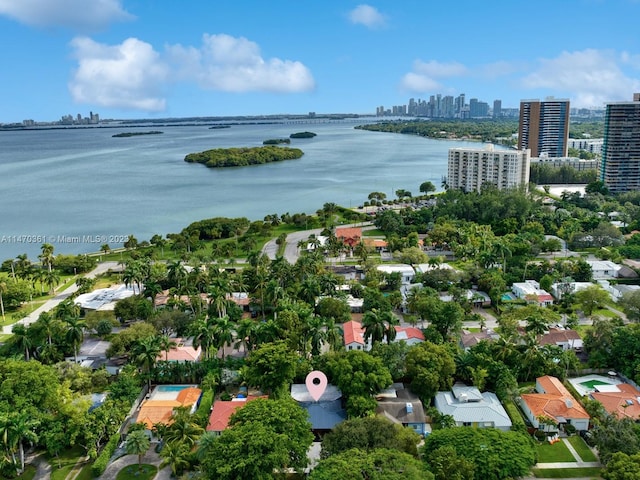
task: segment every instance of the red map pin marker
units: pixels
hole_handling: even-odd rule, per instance
[[[319,371],[311,371],[307,376],[305,382],[308,391],[313,399],[317,402],[321,397],[324,393],[327,387],[328,383],[327,377],[323,372]]]

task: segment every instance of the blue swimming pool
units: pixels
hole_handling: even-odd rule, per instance
[[[156,387],[156,391],[159,392],[179,392],[187,388],[194,387],[196,387],[196,385],[160,385]]]

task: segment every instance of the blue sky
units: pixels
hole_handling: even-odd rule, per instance
[[[489,102],[501,98],[503,107],[517,107],[520,99],[549,97],[570,98],[574,107],[602,107],[606,101],[630,100],[634,91],[640,92],[640,37],[638,27],[640,0],[455,0],[437,2],[429,0],[350,1],[258,0],[0,0],[0,124],[25,120],[52,121],[65,114],[99,112],[102,118],[131,118],[322,113],[374,113],[377,106],[405,105],[410,97],[426,99],[433,94],[460,95]]]

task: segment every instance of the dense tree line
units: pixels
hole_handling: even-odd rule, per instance
[[[518,130],[518,122],[514,120],[452,120],[448,121],[444,120],[425,121],[417,120],[406,121],[400,120],[391,122],[385,122],[356,126],[355,128],[371,131],[389,132],[394,133],[410,134],[434,138],[476,139],[486,142],[509,144],[514,144],[513,136]]]

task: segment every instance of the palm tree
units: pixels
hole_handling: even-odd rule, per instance
[[[307,319],[305,327],[305,336],[307,340],[311,345],[311,354],[313,357],[320,355],[323,343],[326,341],[326,334],[325,323],[321,317],[313,316]]]
[[[48,271],[51,272],[54,258],[55,258],[53,254],[54,250],[54,246],[48,243],[46,243],[41,245],[41,253],[38,257],[41,261],[43,265],[47,267]]]
[[[397,333],[395,327],[400,324],[399,319],[390,311],[386,311],[381,313],[383,321],[386,323],[385,330],[385,336],[388,344],[395,340]]]
[[[60,283],[60,275],[54,270],[49,270],[45,272],[44,278],[44,282],[49,288],[49,294],[53,295],[55,292],[54,288]]]
[[[84,329],[86,325],[85,321],[80,319],[76,317],[68,317],[63,320],[67,323],[67,329],[65,334],[65,338],[68,342],[72,344],[74,351],[74,359],[77,364],[78,349],[84,338]]]
[[[185,445],[190,450],[195,446],[198,440],[204,432],[204,429],[196,423],[194,418],[189,412],[189,407],[176,407],[174,410],[173,423],[169,426],[165,435],[165,441],[169,444]]]
[[[256,322],[250,318],[242,318],[238,324],[236,330],[236,336],[237,340],[233,348],[239,349],[241,345],[245,354],[253,346],[253,342],[255,333],[257,326]]]
[[[127,454],[131,454],[138,455],[138,460],[139,472],[141,468],[142,457],[146,453],[150,446],[150,440],[146,433],[142,430],[135,430],[127,435],[126,444],[126,450]]]
[[[182,287],[187,277],[187,272],[184,266],[180,260],[169,262],[167,269],[167,275],[168,281],[179,289]]]
[[[55,330],[56,325],[59,323],[57,319],[48,312],[41,312],[36,323],[40,327],[47,338],[47,344],[50,345],[52,344],[52,336]]]
[[[191,324],[190,331],[190,335],[193,339],[193,347],[196,348],[201,347],[202,349],[204,359],[208,359],[210,349],[214,344],[214,340],[215,338],[213,329],[205,317],[199,317]]]
[[[375,308],[373,308],[363,315],[362,326],[365,331],[364,334],[364,342],[367,343],[371,340],[371,345],[382,341],[385,335],[386,329],[384,314]]]
[[[28,414],[23,412],[13,415],[10,420],[13,439],[13,443],[18,445],[20,465],[19,473],[23,473],[25,465],[24,460],[24,441],[28,441],[32,444],[38,441],[38,436],[33,430],[39,425],[39,421],[31,418]]]
[[[225,346],[233,344],[234,334],[234,327],[232,323],[227,316],[215,319],[214,319],[213,323],[214,327],[216,340],[215,341],[215,345],[218,349],[222,349],[222,359],[224,362],[225,356]]]
[[[160,455],[163,459],[160,465],[161,469],[168,465],[170,466],[173,477],[177,478],[182,474],[185,469],[189,467],[190,463],[188,459],[190,454],[189,448],[185,445],[178,443],[167,443],[161,450]],[[215,432],[206,432],[210,434]],[[203,437],[207,436],[205,433]],[[216,436],[213,438],[217,438],[217,434]]]
[[[146,374],[147,380],[148,391],[151,391],[151,374],[154,367],[161,352],[160,337],[153,336],[149,336],[135,343],[132,349],[132,356],[134,361],[138,366],[143,374]]]
[[[332,350],[338,350],[343,344],[343,338],[342,331],[333,318],[326,318],[323,320],[324,324],[326,333],[326,340],[330,346]]]
[[[177,342],[169,337],[168,335],[163,335],[159,337],[158,342],[161,351],[165,351],[165,361],[168,361],[168,352],[177,346]]]
[[[24,352],[24,356],[26,361],[30,361],[30,350],[33,345],[32,340],[25,325],[21,323],[16,323],[12,328],[12,343],[18,348]]]

